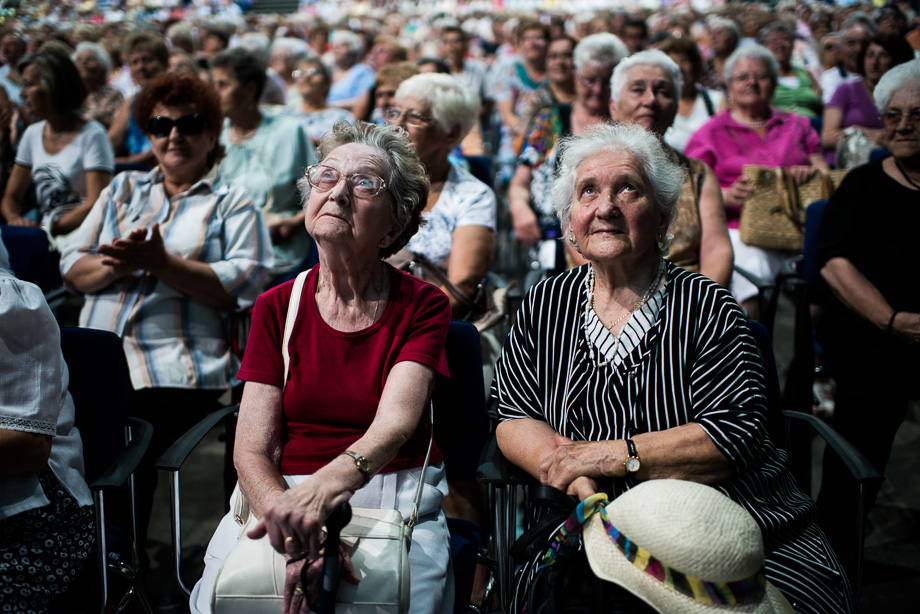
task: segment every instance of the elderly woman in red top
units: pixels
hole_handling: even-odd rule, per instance
[[[255,304],[249,341],[238,377],[245,382],[234,454],[240,487],[259,523],[249,536],[256,539],[268,534],[273,547],[288,558],[305,553],[310,566],[308,577],[318,576],[321,527],[331,512],[346,500],[359,507],[398,509],[409,516],[429,440],[429,424],[422,417],[437,373],[448,373],[443,348],[451,313],[447,297],[433,286],[398,271],[381,261],[401,249],[418,229],[430,186],[423,167],[404,131],[360,122],[340,122],[318,145],[320,164],[309,167],[300,186],[305,195],[306,228],[319,247],[319,264],[309,272],[289,343],[290,373],[285,382],[281,345],[293,281],[264,293]],[[412,612],[446,612],[454,603],[448,575],[449,546],[446,520],[439,507],[448,489],[440,453],[433,450],[410,554]],[[222,521],[208,548],[205,573],[191,597],[191,612],[210,612],[210,595],[221,563],[236,541],[238,527],[229,515]],[[317,596],[317,583],[300,584],[301,561],[287,566],[284,612],[308,612],[305,593]]]

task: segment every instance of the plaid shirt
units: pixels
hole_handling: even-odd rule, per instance
[[[128,235],[133,230],[159,223],[167,252],[184,258],[209,264],[228,293],[238,299],[241,308],[251,304],[262,290],[272,263],[272,248],[266,224],[244,189],[216,181],[214,169],[186,192],[167,198],[161,173],[158,168],[148,172],[128,172],[117,175],[103,193],[62,254],[61,271],[64,276],[81,257],[94,257],[98,246]],[[113,331],[122,337],[134,387],[138,389],[152,387],[224,389],[237,367],[229,349],[225,321],[226,313],[185,296],[147,272],[139,271],[96,293],[88,294],[80,316],[80,326]]]

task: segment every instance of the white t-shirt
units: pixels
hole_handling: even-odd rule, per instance
[[[666,132],[664,136],[665,142],[679,151],[683,152],[684,148],[691,137],[699,128],[709,120],[711,116],[701,93],[696,98],[694,106],[689,116],[685,117],[676,114],[673,124]],[[713,107],[714,114],[718,112],[723,96],[722,92],[714,90],[707,90]]]
[[[42,138],[45,121],[39,121],[25,130],[15,158],[16,163],[30,168],[36,192],[36,200],[43,218],[51,213],[72,208],[86,199],[86,171],[114,171],[114,154],[103,126],[95,121],[87,122],[73,140],[57,154],[51,155],[46,152]]]
[[[422,215],[427,221],[412,238],[407,246],[410,251],[422,254],[446,273],[452,246],[453,232],[456,227],[472,225],[482,226],[495,230],[496,224],[496,200],[493,191],[464,168],[452,163],[448,177],[435,207]]]

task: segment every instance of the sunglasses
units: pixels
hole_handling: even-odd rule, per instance
[[[159,138],[166,137],[170,135],[174,127],[183,135],[196,135],[201,133],[205,130],[206,123],[204,118],[197,114],[183,116],[176,119],[162,116],[157,116],[149,120],[147,128],[148,133]]]

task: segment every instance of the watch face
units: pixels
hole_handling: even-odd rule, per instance
[[[631,472],[635,472],[639,470],[640,466],[640,462],[638,458],[631,457],[626,460],[626,467],[627,471]]]
[[[369,464],[367,460],[362,457],[360,460],[357,460],[357,466],[359,470],[363,473],[367,473],[369,470]]]

